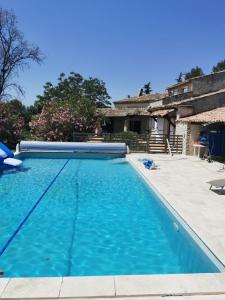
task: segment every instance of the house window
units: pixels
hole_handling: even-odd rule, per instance
[[[187,86],[185,86],[183,90],[184,93],[189,92],[189,87]]]

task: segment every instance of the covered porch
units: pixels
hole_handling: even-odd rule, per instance
[[[176,113],[175,109],[165,109],[150,111],[138,109],[107,109],[104,113],[105,117],[105,121],[102,127],[103,132],[110,133],[117,133],[130,131],[135,132],[139,134],[147,134],[151,132],[158,134],[165,134],[170,136],[175,134],[175,126]]]
[[[117,133],[130,131],[135,132],[139,134],[145,134],[150,132],[154,124],[154,120],[151,118],[150,113],[144,110],[138,109],[109,109],[105,111],[105,121],[102,127],[103,131],[103,132],[112,133]]]

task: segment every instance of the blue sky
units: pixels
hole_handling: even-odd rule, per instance
[[[198,65],[202,67],[205,73],[211,72],[212,66],[220,60],[225,58],[225,20],[224,16],[225,6],[225,0],[191,0],[187,1],[173,0],[47,0],[0,0],[0,6],[4,8],[12,8],[18,18],[18,25],[28,41],[38,45],[46,57],[44,64],[40,65],[32,64],[30,69],[20,74],[18,81],[23,87],[26,93],[21,99],[26,106],[34,102],[36,95],[43,93],[43,85],[48,81],[55,83],[61,72],[68,73],[72,71],[80,73],[85,77],[92,76],[104,80],[113,100],[120,99],[129,94],[134,96],[140,87],[146,82],[151,81],[154,92],[163,91],[167,85],[172,84],[180,71],[186,72],[192,67]]]

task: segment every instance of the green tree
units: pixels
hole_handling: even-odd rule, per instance
[[[141,88],[139,92],[139,97],[142,96],[143,96],[144,92],[143,88]]]
[[[146,94],[150,94],[152,92],[151,83],[152,82],[149,82],[145,84],[143,90],[144,88],[144,93]]]
[[[176,79],[177,83],[179,83],[183,81],[183,74],[181,71]]]
[[[8,101],[6,102],[11,109],[15,114],[19,114],[24,120],[24,125],[23,132],[28,132],[29,130],[29,123],[31,120],[32,114],[30,114],[29,107],[27,107],[24,105],[23,105],[21,101],[17,99],[12,99],[14,100]]]
[[[17,99],[13,99],[13,100],[7,102],[8,104],[8,105],[13,109],[11,110],[18,114],[22,115],[23,117],[27,118],[27,109],[25,105],[23,105],[21,101]]]
[[[213,65],[212,72],[217,72],[225,70],[225,59],[220,61],[214,66]]]
[[[109,102],[110,97],[105,86],[104,82],[96,78],[89,77],[88,79],[84,79],[81,75],[77,73],[71,72],[68,77],[63,73],[61,73],[58,79],[58,83],[54,86],[51,82],[47,82],[44,86],[44,90],[43,95],[39,95],[33,106],[30,107],[30,112],[34,114],[40,113],[45,104],[54,101],[71,101],[75,105],[82,99],[87,98],[97,107],[106,107],[111,105],[110,100]]]
[[[192,67],[191,71],[186,73],[185,76],[185,80],[186,80],[200,76],[204,75],[204,73],[202,69],[199,67],[197,66],[193,68]]]

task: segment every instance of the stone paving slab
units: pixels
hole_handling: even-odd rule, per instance
[[[113,297],[107,298],[93,298],[91,299],[100,300],[114,300],[112,299],[119,300],[225,300],[225,295],[201,295],[199,296],[169,296],[164,297],[158,296],[132,297],[117,297],[111,298]],[[89,300],[92,298],[70,298],[70,300]],[[57,299],[51,299],[54,300],[59,300]],[[65,300],[69,298],[64,298]],[[44,299],[42,300],[46,300],[48,299]]]
[[[110,297],[115,296],[115,292],[114,277],[112,276],[94,276],[90,277],[64,277],[63,279],[61,288],[60,293],[60,298],[73,297]]]
[[[225,274],[218,273],[216,274],[189,274],[167,275],[156,275],[122,276],[115,276],[116,296],[158,296],[175,295],[179,295],[210,294],[218,294],[225,293]]]
[[[1,296],[9,281],[9,279],[7,278],[0,278],[0,296]]]
[[[167,275],[160,275],[116,276],[76,277],[33,278],[15,278],[8,280],[1,295],[1,299],[50,299],[55,298],[59,299],[74,298],[107,298],[111,297],[117,299],[127,297],[129,298],[145,296],[152,297],[163,297],[175,296],[179,297],[181,295],[185,296],[210,295],[223,294],[225,297],[225,273],[216,273],[212,274],[189,274]]]
[[[1,296],[1,298],[6,299],[21,299],[26,298],[24,299],[37,298],[45,298],[43,297],[51,298],[55,298],[59,297],[59,293],[62,281],[62,277],[55,277],[53,278],[15,278],[11,279],[5,288]]]

